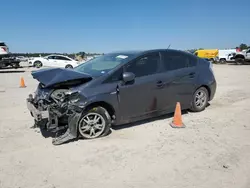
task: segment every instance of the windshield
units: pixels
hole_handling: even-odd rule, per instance
[[[6,44],[2,42],[0,42],[0,46],[6,46]]]
[[[107,73],[117,67],[119,65],[127,62],[136,54],[125,54],[111,53],[113,54],[108,54],[99,56],[80,65],[74,68],[77,71],[85,73],[90,75],[94,77],[98,77],[102,75]]]

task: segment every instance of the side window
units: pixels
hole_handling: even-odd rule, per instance
[[[188,59],[180,53],[176,52],[164,52],[163,58],[163,62],[165,70],[169,71],[176,70],[188,67]]]
[[[134,61],[133,61],[126,66],[126,72],[130,72],[134,73],[136,77],[140,77],[155,74],[157,71],[160,59],[159,54],[158,52],[154,53],[153,53],[145,55],[142,57]]]
[[[48,56],[48,59],[55,59],[55,56]]]
[[[63,61],[67,60],[65,61],[71,61],[67,58],[62,56],[56,56],[56,59],[59,60],[65,60]]]
[[[115,82],[121,80],[122,80],[123,68],[122,66],[121,68],[114,72],[105,82],[106,83]]]
[[[182,69],[185,68],[192,67],[196,66],[197,62],[197,58],[196,57],[189,54],[187,54],[179,52],[164,52],[163,55],[163,63],[165,70],[169,71]]]
[[[62,57],[65,58],[66,61],[70,61],[72,60],[66,57]]]

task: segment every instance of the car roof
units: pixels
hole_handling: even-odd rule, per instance
[[[67,57],[69,56],[58,54],[51,54],[47,56],[58,56]]]
[[[148,53],[157,52],[164,51],[175,52],[179,52],[188,53],[186,52],[181,50],[171,49],[152,49],[148,50],[136,50],[124,51],[126,50],[122,51],[115,51],[108,54],[125,54],[138,55],[142,55]],[[190,54],[189,52],[188,54]]]
[[[170,51],[175,52],[185,52],[180,50],[174,49],[152,49],[150,50],[146,50],[142,52],[147,53],[154,52],[165,51],[169,51],[172,52]]]
[[[106,54],[130,54],[134,55],[139,54],[143,51],[137,50],[126,50],[122,51],[113,51],[109,53]]]

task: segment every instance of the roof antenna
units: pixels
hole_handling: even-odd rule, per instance
[[[167,49],[169,49],[171,45],[170,43]]]

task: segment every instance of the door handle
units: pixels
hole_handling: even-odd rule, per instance
[[[162,81],[159,81],[156,83],[157,87],[162,87],[164,85]]]
[[[189,76],[190,78],[194,78],[195,74],[194,72],[190,73]]]

